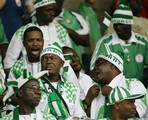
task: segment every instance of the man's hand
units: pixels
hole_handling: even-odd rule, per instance
[[[85,99],[84,102],[87,106],[90,106],[93,99],[98,96],[98,95],[100,91],[99,85],[97,84],[94,85],[89,89]]]

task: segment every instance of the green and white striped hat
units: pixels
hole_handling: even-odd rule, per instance
[[[117,54],[113,52],[112,53],[108,45],[106,44],[104,44],[106,48],[107,54],[103,53],[98,56],[98,58],[103,58],[103,59],[108,61],[114,65],[122,72],[123,72],[123,61],[121,57]]]
[[[8,89],[6,94],[3,99],[3,103],[5,103],[5,101],[13,95],[17,93],[18,92],[18,88],[19,89],[29,81],[32,80],[37,80],[42,76],[45,74],[48,74],[50,72],[48,70],[42,71],[38,73],[33,76],[28,76],[30,77],[26,78],[27,77],[27,73],[25,68],[23,73],[25,73],[23,75],[25,76],[21,76],[17,79],[13,80],[9,80],[7,84],[8,85]]]
[[[133,14],[129,5],[127,2],[122,2],[124,3],[120,3],[114,13],[113,12],[112,23],[114,24],[118,23],[130,25],[133,24]]]
[[[56,3],[55,0],[35,0],[34,5],[34,7],[35,9],[49,4]]]
[[[116,103],[120,102],[124,100],[137,99],[138,99],[144,96],[144,94],[130,94],[130,92],[126,89],[122,87],[117,86],[117,87],[114,88],[111,92],[108,97],[109,101],[107,104],[108,105],[112,105]]]
[[[56,42],[52,43],[54,44],[49,44],[49,45],[45,47],[41,53],[40,58],[40,60],[42,56],[46,54],[50,54],[50,53],[54,54],[58,56],[64,61],[65,61],[65,59],[62,51],[62,47]]]
[[[114,65],[122,72],[123,72],[123,61],[119,55],[115,53],[111,52],[112,53],[107,55],[103,54],[100,54],[98,58],[102,58],[108,61]]]

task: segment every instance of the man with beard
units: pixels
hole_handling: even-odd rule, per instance
[[[23,39],[23,44],[26,50],[27,54],[15,62],[10,71],[9,77],[8,77],[7,81],[14,80],[18,79],[21,75],[22,77],[25,71],[28,78],[31,75],[33,75],[41,71],[40,54],[43,49],[44,42],[43,38],[43,34],[41,30],[38,27],[34,26],[30,26],[32,27],[27,28],[24,33]],[[7,110],[12,110],[14,107],[16,105],[17,105],[16,97],[12,97],[8,99],[11,101],[6,109]],[[15,105],[14,106],[10,106],[12,105],[10,104]]]
[[[44,115],[41,110],[36,108],[36,107],[39,103],[41,98],[42,89],[40,87],[39,83],[38,78],[40,75],[37,78],[37,76],[26,78],[26,77],[25,73],[24,76],[20,76],[18,79],[9,81],[8,83],[9,85],[12,89],[11,91],[7,91],[7,93],[4,97],[5,100],[2,101],[4,101],[11,96],[14,95],[17,97],[18,101],[18,106],[10,113],[2,118],[2,120],[56,120],[56,119],[53,115],[49,114],[48,115]]]
[[[41,71],[40,54],[43,49],[44,42],[43,38],[43,34],[41,30],[38,27],[34,26],[30,26],[32,27],[27,28],[24,33],[23,40],[23,44],[26,50],[27,54],[19,59],[15,63],[12,67],[10,71],[10,72],[8,80],[16,79],[22,75],[23,75],[24,70],[27,70],[27,74],[28,76],[33,75]]]
[[[59,24],[54,22],[52,22],[55,17],[56,11],[56,4],[55,0],[35,0],[34,5],[36,12],[36,13],[32,22],[18,29],[13,36],[7,50],[5,59],[4,60],[4,64],[5,72],[7,72],[7,75],[10,69],[17,60],[21,53],[21,51],[23,55],[26,55],[26,52],[23,45],[23,36],[24,32],[28,27],[32,26],[36,26],[40,28],[43,33],[44,45],[45,46],[49,44],[49,43],[58,42],[60,45],[65,46],[71,46],[70,43],[69,37],[67,32],[65,28]]]
[[[137,79],[142,81],[144,68],[148,66],[148,41],[146,38],[139,34],[132,31],[133,17],[133,15],[128,3],[124,2],[125,3],[121,2],[118,7],[115,11],[112,18],[112,21],[115,32],[106,35],[99,40],[94,51],[91,61],[91,69],[93,69],[96,61],[101,53],[105,51],[105,43],[108,44],[109,47],[111,51],[116,53],[121,56],[124,62],[124,69],[123,74],[124,72],[125,77],[130,78],[137,78]]]
[[[133,115],[133,120],[144,120],[148,119],[147,113],[148,109],[148,98],[146,89],[142,83],[138,80],[135,78],[125,78],[125,76],[123,74],[123,61],[119,55],[115,53],[111,52],[106,52],[108,53],[106,54],[104,53],[100,54],[96,62],[94,70],[93,69],[94,74],[93,74],[96,81],[98,81],[99,84],[100,82],[100,87],[101,91],[98,96],[97,99],[96,97],[92,103],[91,110],[91,118],[94,119],[99,119],[109,117],[110,119],[110,116],[111,112],[109,107],[105,104],[108,102],[108,98],[107,97],[112,90],[113,89],[118,86],[124,87],[124,88],[129,90],[131,94],[141,94],[145,95],[144,97],[135,101],[136,109],[136,113],[134,117]],[[110,48],[105,45],[107,51],[111,51],[108,49]]]
[[[50,44],[45,48],[43,50],[41,54],[41,63],[42,71],[47,70],[49,71],[49,74],[45,75],[41,78],[42,82],[42,84],[41,85],[47,94],[46,95],[44,98],[44,102],[42,99],[42,103],[45,105],[42,108],[46,106],[50,108],[50,113],[54,115],[58,120],[66,120],[66,119],[70,120],[74,118],[85,118],[86,116],[86,114],[81,105],[80,98],[80,91],[78,87],[76,86],[69,80],[63,77],[60,71],[63,66],[65,61],[62,51],[62,47],[56,42],[52,44]]]
[[[91,53],[91,56],[95,47],[93,41],[92,41],[90,36],[89,35],[89,25],[88,25],[86,20],[79,14],[75,12],[69,10],[65,8],[63,8],[64,0],[56,0],[57,9],[57,13],[56,15],[57,17],[53,20],[57,20],[60,24],[64,26],[68,32],[71,40],[72,45],[71,47],[75,50],[77,54],[80,58],[82,65],[84,65],[83,69],[85,69],[85,73],[86,72],[87,72],[86,70],[89,69],[90,65],[90,59],[88,59],[85,61],[86,59],[83,59],[83,53],[84,55],[84,56],[87,55],[86,57],[90,56]],[[86,67],[85,65],[86,63],[87,65]],[[84,48],[82,47],[83,45],[84,47]],[[81,49],[83,48],[84,50]],[[85,52],[86,54],[84,54]]]
[[[97,98],[99,91],[100,93],[99,85],[94,83],[94,81],[90,78],[91,77],[87,75],[81,71],[81,68],[80,59],[76,52],[71,48],[64,46],[63,49],[63,53],[66,54],[70,54],[71,56],[70,62],[70,66],[69,67],[71,66],[74,72],[73,74],[75,74],[77,79],[78,84],[81,85],[78,87],[82,87],[79,89],[82,89],[84,93],[85,96],[83,96],[85,97],[80,99],[83,100],[84,107],[89,118],[90,116],[90,109],[92,101],[96,96]]]

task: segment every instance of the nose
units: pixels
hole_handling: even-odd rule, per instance
[[[48,56],[47,63],[51,63],[52,61],[53,60],[49,57]]]
[[[134,104],[133,103],[133,108],[136,109],[136,105]]]
[[[37,90],[36,89],[35,94],[41,96],[41,90]]]
[[[37,45],[37,40],[34,40],[33,43],[33,45]]]

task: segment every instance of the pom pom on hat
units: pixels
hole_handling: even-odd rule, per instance
[[[34,7],[35,9],[49,4],[56,3],[55,0],[35,0],[34,5]]]
[[[117,8],[113,14],[112,21],[113,24],[119,23],[124,24],[129,24],[127,25],[133,24],[133,14],[131,9],[128,3],[124,0],[120,2]]]

